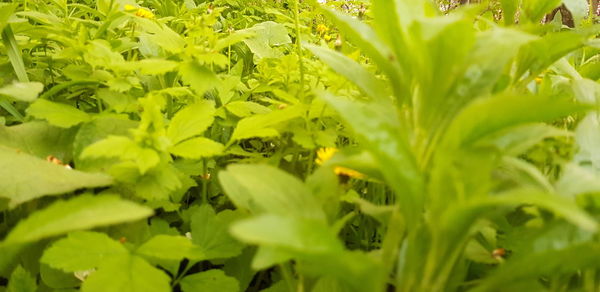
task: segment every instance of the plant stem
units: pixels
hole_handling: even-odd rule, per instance
[[[300,12],[299,7],[299,0],[294,0],[294,15],[295,13],[294,21],[296,33],[296,46],[297,54],[299,59],[300,79],[300,90],[299,94],[300,96],[300,100],[304,103],[309,103],[305,98],[306,96],[304,91],[305,83],[305,70],[303,56],[301,40],[300,15],[299,17]]]

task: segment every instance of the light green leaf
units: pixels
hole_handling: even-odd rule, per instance
[[[197,252],[195,257],[192,253],[193,245],[191,240],[183,236],[163,235],[156,235],[139,247],[136,251],[137,254],[155,259],[170,260],[174,260],[179,261],[185,258],[192,259],[203,259]]]
[[[502,8],[505,25],[511,25],[515,23],[515,15],[519,6],[519,4],[520,0],[501,0],[501,6]]]
[[[280,215],[265,214],[249,219],[242,220],[235,223],[231,228],[231,233],[236,237],[245,242],[262,246],[282,248],[287,251],[301,254],[305,256],[312,255],[335,253],[344,250],[341,244],[337,239],[334,232],[323,222],[318,220]]]
[[[122,292],[126,291],[137,292],[171,292],[170,281],[170,277],[164,272],[154,267],[140,257],[127,255],[114,258],[106,262],[98,268],[98,270],[91,274],[82,285],[81,291],[86,292]]]
[[[373,155],[381,170],[386,180],[397,193],[402,195],[397,197],[407,221],[415,220],[420,214],[423,202],[423,198],[421,188],[423,188],[423,179],[416,163],[415,155],[409,147],[406,132],[401,126],[394,106],[383,103],[367,103],[352,101],[334,96],[324,91],[320,96],[335,109],[354,130],[366,147]]]
[[[129,138],[120,136],[108,136],[107,138],[99,141],[89,146],[82,152],[81,157],[82,159],[89,158],[115,157],[123,160],[136,162],[135,163],[142,175],[155,166],[160,162],[160,158],[154,149],[140,147],[139,145]]]
[[[71,106],[64,104],[52,102],[44,99],[38,99],[27,108],[27,113],[32,116],[41,119],[45,119],[51,124],[59,127],[68,128],[87,121],[91,120],[90,115]]]
[[[91,196],[93,195],[81,195],[66,201],[58,201],[46,208],[35,212],[27,218],[19,222],[16,227],[12,229],[3,243],[8,245],[20,243],[24,243],[36,241],[41,239],[66,233],[72,231],[80,230],[138,220],[152,215],[152,210],[146,207],[122,199],[117,196],[113,195]]]
[[[307,187],[298,179],[274,167],[265,165],[247,165],[239,164],[237,165],[230,165],[226,171],[219,172],[219,180],[227,195],[238,208],[248,209],[255,213],[261,213],[265,212],[285,216],[293,216],[323,220],[325,217],[324,213],[315,197],[313,197]]]
[[[130,253],[122,244],[112,239],[103,233],[83,231],[71,232],[67,237],[53,243],[50,248],[46,249],[40,261],[54,268],[69,272],[87,270],[98,267],[101,263],[114,257],[119,257]]]
[[[170,152],[175,155],[191,159],[200,159],[198,158],[217,156],[222,154],[225,148],[223,144],[214,141],[207,138],[200,137],[198,138],[194,138],[180,143],[170,148]]]
[[[18,3],[13,3],[11,4],[7,4],[0,6],[0,31],[4,30],[5,27],[8,23],[9,18],[13,15],[13,13],[18,6],[19,6]]]
[[[35,278],[27,271],[19,265],[12,273],[8,283],[7,292],[33,292],[37,291],[37,286]]]
[[[134,68],[140,71],[141,74],[152,75],[158,75],[173,71],[177,68],[178,62],[161,59],[145,59],[139,61],[133,62],[130,65]]]
[[[511,127],[533,122],[550,121],[567,115],[585,111],[589,106],[576,103],[567,98],[559,97],[553,97],[546,95],[524,95],[508,92],[492,97],[478,100],[470,104],[458,115],[449,128],[446,134],[448,146],[453,147],[460,145],[467,145],[495,132]],[[538,110],[532,111],[533,107]]]
[[[235,101],[227,104],[225,107],[228,111],[235,115],[239,117],[246,117],[250,116],[254,114],[266,114],[272,111],[270,109],[260,104],[254,102],[242,101]]]
[[[373,99],[382,99],[386,98],[390,95],[386,90],[387,85],[383,81],[379,80],[362,66],[356,62],[342,54],[327,48],[325,48],[313,45],[305,44],[304,46],[307,48],[338,73],[342,75],[355,84],[365,93]]]
[[[74,137],[77,132],[75,128],[67,129],[51,126],[47,122],[39,121],[35,121],[7,127],[0,125],[0,144],[11,148],[20,150],[27,153],[41,158],[45,158],[51,155],[65,162],[71,161],[72,146]]]
[[[540,21],[544,15],[551,12],[555,8],[559,6],[562,2],[562,0],[524,0],[522,4],[523,11],[523,15],[531,22],[535,23]]]
[[[286,122],[299,117],[305,113],[305,108],[301,105],[295,105],[282,110],[278,110],[265,114],[251,116],[243,119],[239,122],[230,139],[230,142],[251,138],[260,137],[264,138],[267,137],[275,137],[279,136],[278,126],[280,126]]]
[[[182,279],[181,284],[183,292],[211,291],[228,292],[239,292],[239,285],[237,279],[227,276],[222,270],[214,269],[210,270],[195,274],[189,275]]]
[[[203,96],[207,91],[216,87],[220,81],[215,74],[215,73],[206,67],[201,65],[196,62],[188,62],[180,65],[179,71],[183,80],[185,84],[189,85],[199,96]]]
[[[167,135],[173,144],[174,145],[192,137],[201,135],[214,121],[215,108],[213,103],[208,101],[205,101],[190,105],[177,112],[169,124],[167,131]]]
[[[564,4],[571,13],[575,22],[576,26],[587,16],[588,16],[589,7],[590,3],[594,3],[592,2],[588,3],[588,1],[586,0],[563,0]]]
[[[223,211],[217,215],[210,206],[203,205],[191,216],[191,229],[192,241],[205,256],[206,259],[217,259],[233,257],[239,254],[244,246],[239,242],[230,236],[229,231],[229,227],[232,217],[227,215],[236,215],[231,211]]]
[[[566,248],[558,250],[550,250],[538,253],[531,253],[518,257],[514,257],[498,267],[498,269],[482,280],[478,284],[474,289],[468,290],[471,292],[482,292],[494,290],[498,287],[503,287],[509,284],[528,279],[535,280],[544,275],[552,275],[569,274],[590,268],[593,269],[597,268],[600,260],[600,245],[595,242],[590,242],[566,247]]]
[[[86,173],[66,168],[16,150],[2,146],[0,146],[0,193],[0,197],[8,198],[12,207],[33,199],[47,195],[57,195],[83,188],[89,188],[105,186],[112,184],[112,180],[108,175]]]
[[[282,53],[272,48],[274,47],[292,43],[292,41],[288,34],[286,27],[282,24],[270,21],[257,24],[250,28],[242,31],[242,33],[252,33],[254,37],[248,38],[243,40],[253,53],[259,58],[276,58],[283,55]]]
[[[0,88],[0,95],[4,95],[14,99],[18,101],[31,102],[35,101],[40,93],[43,91],[43,84],[39,82],[15,82],[11,84],[4,87]]]

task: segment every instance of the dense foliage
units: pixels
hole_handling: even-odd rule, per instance
[[[598,236],[600,213],[600,57],[599,26],[595,24],[598,0],[505,0],[471,1],[391,0],[305,1],[293,0],[16,0],[0,4],[0,291],[162,292],[167,291],[314,291],[600,291],[600,242]]]

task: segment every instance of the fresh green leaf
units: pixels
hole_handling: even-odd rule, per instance
[[[19,222],[16,227],[12,229],[5,239],[3,244],[7,245],[32,242],[38,240],[74,231],[138,220],[152,215],[152,210],[129,201],[125,201],[117,196],[111,195],[92,196],[90,195],[81,195],[66,201],[59,201],[42,210],[36,212],[27,218]]]
[[[171,121],[167,130],[167,135],[173,144],[173,146],[187,139],[200,135],[213,123],[215,111],[214,104],[207,101],[206,101],[188,106],[177,113]]]
[[[34,117],[47,120],[51,124],[59,127],[68,128],[81,123],[89,121],[91,117],[88,113],[81,111],[71,106],[42,99],[39,99],[32,103],[27,110],[28,114]]]
[[[238,281],[234,278],[228,276],[221,270],[214,269],[199,273],[190,275],[182,279],[181,284],[183,292],[206,291],[236,292],[240,291]]]
[[[60,269],[66,272],[73,272],[97,268],[101,263],[114,257],[119,257],[128,254],[128,250],[120,243],[110,238],[105,234],[101,233],[84,231],[80,231],[71,233],[65,238],[55,242],[50,248],[46,249],[40,262],[47,264],[53,268]]]
[[[11,148],[0,146],[0,186],[0,197],[9,198],[11,206],[15,206],[42,196],[49,195],[58,195],[84,188],[91,188],[112,185],[112,180],[109,176],[102,174],[85,173],[58,165],[52,163]]]

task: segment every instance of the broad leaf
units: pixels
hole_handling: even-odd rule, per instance
[[[203,96],[207,91],[216,87],[219,80],[215,74],[211,70],[206,67],[201,65],[196,62],[188,62],[180,65],[179,71],[182,77],[182,80],[194,90],[199,96]]]
[[[324,220],[324,213],[316,199],[302,182],[296,178],[276,168],[265,165],[239,165],[230,165],[226,171],[219,172],[219,180],[226,193],[236,206],[240,208],[248,209],[255,213],[268,213],[277,214],[285,216],[294,216]]]
[[[71,233],[65,238],[55,242],[50,248],[46,249],[40,261],[56,269],[60,269],[66,272],[72,272],[92,269],[98,267],[101,263],[114,257],[119,257],[130,253],[122,244],[110,238],[106,234],[94,232],[81,231]]]
[[[133,256],[127,255],[125,256],[117,257],[107,261],[88,277],[81,287],[81,291],[86,292],[121,292],[125,291],[140,292],[167,292],[171,291],[169,276],[161,270],[154,267],[138,256]]]
[[[2,243],[7,245],[32,242],[41,239],[66,233],[72,231],[81,230],[138,220],[152,215],[152,210],[129,201],[125,201],[117,196],[111,195],[92,196],[90,195],[81,195],[66,201],[59,201],[42,210],[35,212],[27,218],[21,221],[11,231]]]
[[[33,292],[37,291],[37,286],[35,278],[27,271],[20,266],[18,266],[12,273],[8,283],[7,292]]]
[[[233,257],[240,254],[244,245],[232,238],[229,232],[229,227],[232,217],[227,215],[236,215],[231,211],[224,211],[218,214],[215,213],[210,206],[203,205],[191,216],[191,229],[192,241],[196,246],[204,255],[206,259],[216,259]]]
[[[221,270],[214,269],[187,276],[181,280],[181,285],[183,292],[209,291],[230,292],[236,292],[240,291],[238,281],[234,278],[228,276]]]
[[[171,121],[167,130],[167,135],[171,140],[174,145],[192,137],[201,135],[214,121],[215,108],[213,103],[206,101],[204,101],[199,103],[187,106],[176,114]]]
[[[162,235],[156,235],[139,247],[136,251],[137,254],[152,258],[166,260],[174,260],[179,261],[185,258],[192,259],[204,259],[200,253],[192,254],[193,245],[191,240],[184,236]]]
[[[15,83],[8,85],[4,87],[0,88],[0,95],[4,95],[18,101],[31,102],[35,101],[40,93],[43,91],[43,84],[38,82],[15,82]]]
[[[47,195],[57,195],[66,193],[83,188],[91,188],[105,186],[112,184],[112,180],[108,175],[86,173],[71,169],[68,169],[64,166],[58,165],[7,147],[0,146],[0,186],[0,197],[9,198],[11,206],[15,206],[24,202]]]
[[[38,99],[27,108],[27,113],[32,116],[41,119],[45,119],[51,124],[59,127],[68,128],[87,121],[91,119],[90,115],[71,106],[42,99]]]

